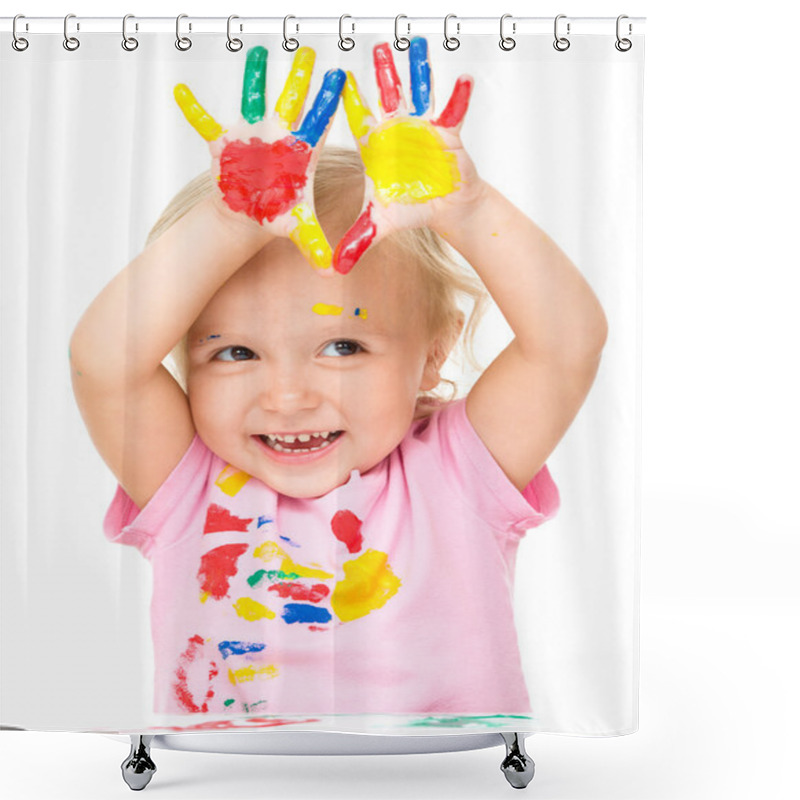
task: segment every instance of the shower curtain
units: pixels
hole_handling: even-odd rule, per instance
[[[428,734],[495,730],[607,736],[637,728],[638,651],[639,401],[643,20],[532,20],[219,20],[126,20],[125,36],[88,19],[59,28],[34,19],[2,21],[0,153],[0,362],[2,601],[1,723],[23,729],[115,732],[276,729]]]

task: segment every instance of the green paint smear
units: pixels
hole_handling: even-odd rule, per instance
[[[493,715],[491,716],[469,716],[429,717],[409,723],[409,727],[427,727],[460,728],[472,725],[493,728],[506,727],[510,721],[517,720],[531,721],[532,717],[523,715]]]
[[[228,699],[224,701],[224,705],[227,707],[228,707],[234,703],[236,701],[233,699]]]
[[[251,124],[262,120],[265,114],[265,100],[267,51],[264,47],[258,46],[250,49],[247,54],[243,82],[241,109],[243,118]]]
[[[281,570],[259,570],[246,579],[251,588],[255,588],[267,579],[273,584],[276,580],[294,580],[299,579],[300,575],[296,573],[287,573]]]

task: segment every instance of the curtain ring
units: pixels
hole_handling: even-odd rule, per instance
[[[188,18],[188,14],[179,14],[176,20],[176,40],[175,44],[176,48],[182,51],[185,51],[191,48],[192,44],[192,40],[190,38],[182,36],[180,32],[180,20]],[[189,23],[189,31],[191,31],[191,23]]]
[[[355,42],[352,38],[343,36],[343,21],[346,19],[352,19],[351,15],[345,14],[340,17],[339,22],[339,40],[338,45],[341,50],[345,51],[349,51],[353,49],[355,45]],[[351,22],[353,34],[355,31],[355,24]]]
[[[236,15],[232,15],[228,17],[227,24],[227,37],[226,48],[231,52],[237,52],[241,50],[243,46],[243,42],[238,38],[231,38],[231,21],[240,18]],[[241,32],[241,25],[240,30]]]
[[[12,46],[16,51],[21,52],[27,49],[29,45],[29,43],[27,39],[18,36],[17,31],[17,21],[20,19],[25,19],[24,15],[18,14],[13,18],[12,31]],[[26,31],[27,29],[27,22],[26,24]]]
[[[400,15],[396,16],[394,26],[394,33],[395,37],[394,44],[395,49],[399,51],[406,51],[410,46],[410,41],[408,37],[399,37],[399,19],[407,19],[407,15]],[[410,34],[410,24],[406,23],[408,30],[408,34]]]
[[[443,44],[444,48],[450,51],[456,51],[460,46],[460,40],[455,37],[450,37],[448,34],[448,24],[450,19],[457,19],[456,14],[449,14],[445,17],[444,24],[444,39]],[[456,22],[456,33],[460,33],[460,23]]]
[[[80,45],[80,41],[75,37],[69,36],[68,31],[68,21],[72,18],[76,18],[76,14],[67,14],[64,19],[64,37],[63,46],[67,51],[76,51]],[[79,30],[79,24],[76,23],[76,30]]]
[[[506,19],[512,18],[512,14],[503,14],[500,20],[500,41],[499,45],[502,50],[507,51],[513,50],[516,45],[515,38],[505,36],[504,31],[504,24]],[[514,22],[512,22],[512,33],[516,33],[516,27]]]
[[[559,37],[558,24],[560,19],[565,19],[568,17],[564,14],[560,14],[555,17],[554,26],[554,34],[555,40],[553,45],[555,49],[561,52],[566,51],[570,46],[570,41],[565,37]],[[566,30],[567,36],[570,32],[570,23],[567,21]]]
[[[127,31],[127,21],[134,18],[133,14],[128,14],[123,17],[122,30],[122,40],[121,47],[127,51],[131,52],[137,49],[139,45],[138,39],[128,36]],[[136,24],[135,28],[138,32],[138,24]]]
[[[283,40],[282,45],[284,50],[288,52],[293,52],[297,50],[299,46],[299,41],[295,38],[289,38],[287,34],[288,22],[291,19],[295,19],[297,18],[291,15],[287,15],[284,19],[283,24]],[[299,31],[299,26],[296,26],[296,31]]]
[[[618,51],[622,52],[626,52],[631,49],[632,43],[630,39],[620,37],[620,24],[622,19],[628,19],[628,15],[620,15],[616,21],[616,39],[615,46]],[[628,30],[629,36],[632,32],[632,27],[630,23],[628,23]]]

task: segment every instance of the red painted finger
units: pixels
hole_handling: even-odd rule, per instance
[[[382,109],[385,114],[391,114],[398,110],[402,102],[402,92],[401,83],[394,62],[392,53],[388,42],[374,46],[373,55],[376,78],[380,94],[380,101]]]
[[[434,124],[441,127],[450,128],[458,127],[462,122],[468,108],[473,85],[473,81],[471,77],[467,76],[460,76],[457,81],[450,98],[442,113]]]
[[[373,207],[371,202],[341,239],[334,252],[333,261],[334,270],[342,274],[347,274],[353,267],[375,240],[377,229],[372,215]]]

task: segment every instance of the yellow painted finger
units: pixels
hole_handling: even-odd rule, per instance
[[[291,70],[275,108],[276,114],[283,121],[287,128],[291,128],[302,110],[307,96],[315,61],[315,51],[308,47],[301,47],[295,54]]]
[[[302,204],[295,207],[291,212],[297,221],[297,225],[292,231],[289,236],[310,263],[317,269],[329,269],[332,265],[332,251],[323,231],[314,213],[308,206]]]
[[[352,73],[348,71],[342,97],[349,126],[354,137],[359,141],[374,125],[374,117],[360,94],[356,81]]]
[[[222,126],[199,104],[191,91],[185,84],[177,84],[174,89],[174,96],[177,103],[187,120],[198,133],[207,141],[214,141],[224,133]]]

